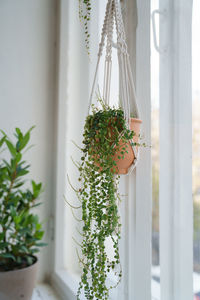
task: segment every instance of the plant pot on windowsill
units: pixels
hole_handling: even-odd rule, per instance
[[[40,242],[44,233],[42,229],[42,225],[39,221],[38,215],[33,213],[33,208],[41,204],[37,202],[42,190],[42,183],[37,183],[31,180],[31,188],[24,186],[26,174],[28,174],[30,166],[23,159],[23,155],[27,148],[32,128],[23,134],[19,128],[16,128],[15,133],[16,141],[13,143],[1,129],[0,132],[4,135],[0,139],[0,152],[5,149],[5,156],[7,160],[1,158],[0,161],[0,300],[31,300],[33,289],[35,284],[37,265],[37,258],[34,256],[36,252],[39,252],[39,247],[46,245]]]
[[[25,268],[11,270],[7,271],[1,271],[0,269],[0,299],[3,300],[31,300],[32,295],[34,287],[35,287],[36,280],[36,276],[38,264],[38,261],[36,257],[32,257],[34,258],[34,262],[32,265],[24,267]]]

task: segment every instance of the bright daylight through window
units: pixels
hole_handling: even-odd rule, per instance
[[[193,60],[192,65],[193,69],[192,76],[192,100],[193,112],[192,116],[193,128],[193,187],[193,198],[194,220],[194,244],[193,248],[194,262],[194,267],[193,282],[194,288],[195,300],[200,300],[200,129],[199,131],[200,125],[200,78],[199,74],[200,64],[200,56],[199,58],[200,48],[199,32],[200,24],[200,1],[196,0],[193,3],[193,18],[192,57]]]
[[[160,277],[159,244],[159,55],[154,46],[153,39],[153,33],[151,29],[151,96],[152,110],[151,114],[152,134],[151,138],[152,140],[152,299],[156,300],[160,299]],[[151,11],[158,10],[159,0],[153,0],[151,3]],[[156,29],[159,29],[158,19],[156,19]],[[157,31],[157,37],[159,34]]]
[[[194,0],[193,4],[192,23],[192,109],[192,147],[193,151],[192,168],[192,176],[193,182],[192,186],[193,192],[193,205],[194,213],[193,222],[194,226],[193,245],[193,282],[194,300],[200,300],[200,133],[199,129],[200,125],[200,79],[199,75],[200,63],[200,42],[199,38],[200,18],[200,3],[198,0]],[[153,35],[152,33],[151,50],[151,88],[152,110],[152,202],[153,200],[152,207],[152,300],[160,300],[160,288],[161,290],[160,282],[162,282],[162,276],[160,277],[162,266],[160,266],[159,227],[159,55],[154,46],[153,39]],[[153,11],[159,8],[159,0],[153,0],[151,3],[151,10]],[[156,17],[156,29],[157,38],[159,35],[159,18]]]

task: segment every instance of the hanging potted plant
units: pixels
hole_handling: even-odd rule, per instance
[[[122,273],[120,262],[119,249],[120,230],[121,226],[118,210],[118,205],[120,201],[120,195],[118,190],[119,174],[125,174],[134,160],[133,146],[139,147],[138,139],[140,119],[132,119],[133,129],[129,129],[126,124],[123,110],[108,107],[100,98],[102,107],[99,109],[93,107],[93,111],[86,119],[83,136],[83,144],[81,161],[78,166],[79,170],[79,180],[81,184],[81,188],[76,191],[78,198],[81,202],[82,214],[82,233],[81,254],[78,252],[79,261],[82,266],[82,274],[77,296],[77,299],[81,299],[80,296],[83,288],[86,299],[108,299],[110,289],[117,286],[121,279]],[[114,273],[118,278],[115,286],[109,285],[108,280],[110,273]],[[114,254],[110,258],[105,244],[109,240],[110,250]],[[137,127],[137,133],[133,130]]]
[[[119,5],[118,0],[108,0],[107,4],[99,49],[96,69],[89,104],[88,115],[85,122],[83,137],[83,145],[81,149],[82,154],[80,163],[76,165],[79,170],[79,177],[80,187],[77,189],[73,188],[81,204],[77,207],[73,206],[68,202],[72,209],[82,209],[82,216],[80,221],[82,225],[80,232],[81,236],[80,251],[77,250],[78,257],[82,270],[81,278],[77,294],[77,300],[81,299],[82,290],[84,292],[85,298],[89,300],[96,299],[108,300],[110,290],[118,285],[122,276],[119,251],[119,241],[121,234],[121,226],[118,208],[120,200],[120,194],[118,189],[119,179],[121,174],[129,174],[136,166],[139,157],[140,135],[140,126],[142,122],[139,116],[133,79],[127,48],[123,22]],[[112,60],[112,49],[113,45],[117,49],[120,80],[120,89],[121,108],[112,108],[109,104],[111,78]],[[100,61],[105,43],[107,41],[104,70],[104,77],[103,98],[99,97],[101,108],[96,108],[92,103],[95,86]],[[114,23],[116,27],[117,39],[117,43],[113,43],[113,31]],[[109,277],[110,274],[115,275],[116,280],[115,284],[110,284]],[[109,242],[109,251],[105,245]],[[92,106],[92,113],[89,112]]]
[[[105,104],[99,96],[98,100],[100,103],[102,109],[94,108],[94,105],[92,105],[93,109],[93,113],[87,117],[85,124],[84,133],[84,137],[88,138],[83,140],[83,144],[88,146],[84,151],[90,155],[92,155],[92,159],[93,159],[96,166],[100,167],[100,171],[111,163],[110,167],[112,172],[116,174],[127,174],[129,169],[134,162],[136,158],[136,153],[139,145],[138,140],[139,140],[140,126],[142,122],[139,118],[130,118],[128,127],[124,115],[124,111],[120,108],[118,109],[112,108]],[[106,157],[104,153],[107,155]]]
[[[16,128],[15,136],[17,141],[13,143],[2,130],[3,137],[0,140],[0,154],[5,156],[0,158],[0,300],[14,300],[19,299],[30,300],[31,298],[36,279],[37,261],[35,254],[39,251],[39,247],[46,245],[40,242],[44,233],[42,226],[37,215],[33,213],[32,209],[41,204],[36,201],[41,194],[42,184],[31,180],[31,188],[28,188],[25,177],[29,172],[29,165],[23,159],[23,154],[27,147],[29,141],[32,128],[27,132],[24,135],[19,128]],[[11,157],[9,158],[9,153]]]

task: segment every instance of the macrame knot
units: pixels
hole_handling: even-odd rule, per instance
[[[136,100],[136,96],[135,89],[128,51],[126,42],[126,38],[121,11],[119,5],[118,0],[108,0],[104,20],[98,54],[98,59],[91,93],[90,98],[90,102],[88,110],[88,115],[92,103],[95,86],[100,60],[103,53],[103,49],[105,45],[105,39],[106,41],[106,50],[104,70],[104,77],[103,98],[109,106],[110,90],[111,81],[112,59],[112,48],[115,47],[118,53],[118,59],[120,79],[119,84],[120,82],[119,92],[120,90],[120,99],[122,103],[122,107],[127,126],[130,128],[130,116],[131,114],[130,101],[133,101],[132,106],[135,117],[139,119],[139,113]],[[129,173],[134,169],[138,161],[139,155],[139,149],[133,145],[131,145],[135,156],[134,162],[130,168]],[[113,43],[113,34],[114,24],[115,24],[117,36],[117,44]]]

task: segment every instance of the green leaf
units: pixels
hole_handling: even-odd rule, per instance
[[[22,262],[22,257],[18,256],[17,256],[16,260],[18,264],[21,264]]]
[[[32,126],[22,138],[20,138],[20,148],[19,146],[20,151],[25,148],[28,143],[30,139],[30,133],[35,127],[36,126]]]
[[[36,243],[35,246],[39,247],[43,247],[49,245],[46,243]]]
[[[41,203],[34,204],[33,206],[30,207],[33,208],[34,208],[39,206],[43,203],[39,202]]]
[[[14,219],[15,224],[19,224],[21,220],[21,216],[14,216],[13,221]]]
[[[33,193],[35,199],[38,197],[41,191],[42,185],[42,183],[36,184],[35,181],[32,181],[32,185]]]
[[[39,223],[36,224],[36,229],[37,231],[41,229],[42,225]]]
[[[26,257],[28,265],[32,265],[34,261],[34,258],[32,256],[28,256]]]
[[[38,248],[34,248],[30,250],[32,251],[30,252],[34,253],[38,253],[40,250]]]
[[[17,188],[21,187],[24,183],[23,181],[21,182],[20,182],[13,186],[13,188]]]
[[[25,245],[21,245],[23,246],[20,246],[20,250],[26,253],[28,253],[28,249]]]
[[[9,258],[13,260],[13,261],[17,261],[16,260],[15,256],[9,253],[2,253],[1,252],[0,257],[7,258]]]
[[[19,163],[22,157],[22,155],[19,151],[18,153],[17,151],[16,158],[17,163]]]
[[[12,143],[7,139],[6,138],[6,143],[9,150],[12,156],[15,157],[16,155],[16,150]]]
[[[5,132],[4,131],[0,129],[0,132],[6,137],[7,136]]]
[[[20,129],[19,128],[15,128],[16,132],[18,136],[21,134],[22,134]]]
[[[5,235],[4,231],[3,233],[2,231],[0,234],[0,241],[4,239]]]
[[[5,135],[1,140],[0,138],[0,148],[2,146],[5,141],[6,137]]]
[[[39,218],[38,215],[32,215],[31,217],[31,221],[35,224],[37,224],[39,222]]]
[[[6,242],[2,242],[1,244],[0,242],[0,249],[4,249],[10,244]]]
[[[16,215],[16,207],[12,206],[10,206],[10,215],[13,217],[17,216]]]
[[[17,175],[18,177],[23,176],[29,173],[29,171],[25,169],[18,169],[17,171]],[[19,171],[18,172],[18,170],[19,170]]]
[[[41,240],[44,234],[44,231],[37,231],[34,236],[36,238],[40,240],[40,238]]]
[[[30,132],[27,132],[23,138],[22,139],[20,145],[20,151],[25,148],[30,139]]]
[[[19,230],[20,234],[23,235],[30,234],[31,232],[30,228],[22,228],[20,229]]]
[[[27,131],[30,132],[37,126],[34,125]]]
[[[16,148],[18,152],[20,151],[20,147],[22,139],[23,139],[23,135],[20,129],[18,128],[14,129],[16,130],[16,134],[15,135],[17,139],[18,139],[16,144]]]

